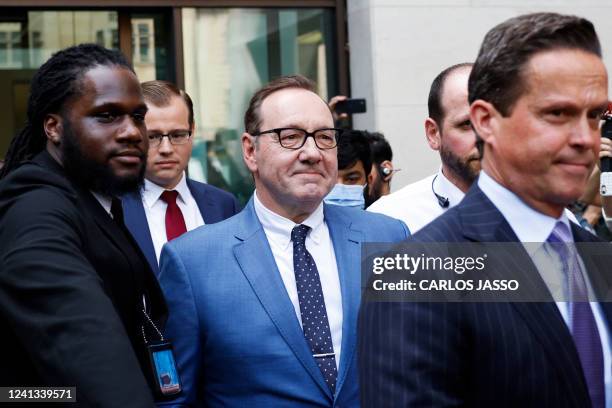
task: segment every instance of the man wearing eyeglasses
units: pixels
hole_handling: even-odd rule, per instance
[[[126,225],[138,243],[154,272],[159,275],[158,262],[163,245],[185,232],[206,224],[211,224],[227,218],[238,212],[239,207],[235,198],[229,193],[212,186],[189,179],[185,173],[192,152],[194,124],[193,105],[189,95],[171,83],[164,81],[149,81],[141,84],[148,109],[145,120],[149,142],[149,146],[144,185],[139,192],[132,193],[123,199],[123,205]]]
[[[169,302],[170,315],[166,335],[173,340],[183,389],[182,396],[166,405],[224,407],[359,407],[358,369],[356,364],[357,320],[361,289],[360,256],[362,242],[395,242],[405,239],[410,233],[401,221],[351,208],[323,204],[323,199],[337,182],[337,131],[329,107],[314,91],[314,83],[301,76],[288,76],[273,81],[254,93],[245,116],[245,131],[242,137],[243,158],[255,181],[256,191],[243,211],[230,219],[192,232],[166,245],[162,253],[160,281]]]

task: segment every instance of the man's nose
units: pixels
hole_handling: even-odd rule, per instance
[[[585,115],[577,120],[571,130],[570,138],[569,142],[572,146],[585,148],[588,149],[592,148],[596,143],[600,136],[599,125]]]
[[[314,137],[308,137],[300,150],[300,160],[312,162],[316,162],[320,161],[322,157],[322,153],[320,149],[316,145]]]
[[[158,152],[167,154],[172,153],[173,149],[172,145],[170,141],[170,136],[165,134],[162,138],[158,147]]]
[[[144,132],[145,134],[144,126],[142,123],[138,122],[128,115],[127,114],[122,124],[122,125],[117,134],[117,140],[121,142],[132,143],[139,143],[143,141],[145,137]]]

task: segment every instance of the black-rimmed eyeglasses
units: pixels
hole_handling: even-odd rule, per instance
[[[312,137],[314,140],[317,147],[322,150],[331,149],[337,146],[338,138],[342,131],[342,129],[330,128],[325,128],[316,130],[313,132],[307,132],[306,130],[297,128],[278,128],[274,129],[263,131],[252,134],[252,136],[257,136],[265,134],[273,133],[277,135],[280,145],[285,148],[294,150],[299,149],[304,145],[308,137]]]
[[[177,130],[166,133],[156,132],[148,132],[149,144],[152,147],[158,147],[161,143],[164,137],[168,137],[168,139],[172,145],[181,145],[187,143],[190,137],[192,132],[188,130]]]

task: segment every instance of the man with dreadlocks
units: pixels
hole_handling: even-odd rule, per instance
[[[143,178],[148,144],[145,135],[144,117],[147,109],[135,73],[121,54],[95,45],[79,45],[58,52],[42,65],[32,80],[27,125],[12,141],[0,174],[0,339],[0,385],[76,387],[77,405],[102,407],[153,407],[154,376],[148,358],[147,344],[159,340],[167,309],[162,294],[144,257],[124,226],[118,196],[138,188]]]

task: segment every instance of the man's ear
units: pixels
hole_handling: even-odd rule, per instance
[[[43,127],[48,141],[52,143],[55,146],[59,146],[61,142],[63,134],[63,121],[60,115],[56,114],[48,114],[45,118],[43,122]]]
[[[470,120],[476,134],[482,139],[485,144],[494,145],[495,143],[495,135],[499,120],[502,116],[491,103],[479,99],[473,102],[470,107]]]
[[[384,182],[386,182],[390,181],[393,176],[394,172],[393,171],[393,165],[391,161],[387,160],[384,161],[380,163],[380,168],[381,176]]]
[[[243,157],[245,164],[251,173],[255,173],[257,170],[257,163],[256,159],[255,154],[257,148],[256,144],[257,144],[255,137],[244,131],[241,138]]]
[[[440,130],[438,125],[434,119],[428,117],[425,121],[425,131],[427,140],[429,145],[432,150],[439,151],[441,144],[441,139]]]

